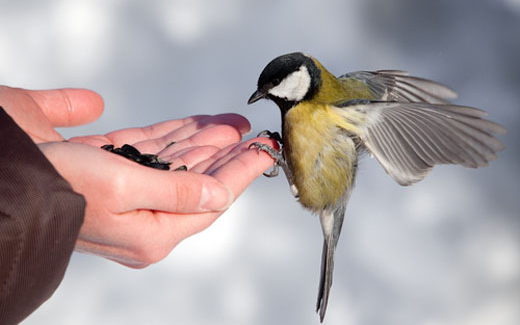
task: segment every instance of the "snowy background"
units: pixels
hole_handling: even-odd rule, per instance
[[[335,276],[325,324],[360,325],[520,325],[520,131],[520,0],[419,1],[415,0],[379,1],[356,0],[284,1],[207,0],[149,1],[97,0],[0,0],[0,84],[28,88],[86,87],[99,92],[105,99],[105,112],[99,120],[87,126],[60,131],[66,136],[99,133],[202,113],[236,112],[245,115],[254,125],[253,135],[263,129],[279,130],[279,112],[273,103],[263,101],[252,106],[245,105],[264,66],[274,57],[291,51],[304,51],[315,56],[334,74],[363,69],[401,69],[448,84],[461,94],[456,102],[488,110],[491,119],[509,128],[509,135],[501,137],[507,148],[488,168],[472,170],[449,166],[438,167],[422,182],[410,188],[399,187],[374,160],[363,160],[338,247]],[[165,260],[144,270],[133,270],[97,257],[74,254],[64,280],[52,298],[22,324],[126,324],[319,324],[314,312],[322,241],[318,220],[302,209],[290,195],[284,178],[273,179],[259,178],[211,228],[182,242]]]

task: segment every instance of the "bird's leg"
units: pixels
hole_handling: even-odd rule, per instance
[[[281,149],[278,151],[268,145],[256,142],[250,144],[248,148],[255,147],[258,152],[263,151],[272,157],[275,161],[272,171],[268,173],[264,173],[264,176],[269,177],[276,177],[279,173],[279,168],[280,166],[283,170],[290,186],[291,193],[296,197],[298,197],[298,191],[295,185],[294,185],[292,173],[289,168],[284,157]],[[261,132],[260,134],[272,135],[276,136],[281,139],[278,132],[272,133],[266,130]],[[275,137],[274,139],[278,141]]]

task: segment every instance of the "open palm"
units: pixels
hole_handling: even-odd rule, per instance
[[[13,98],[23,99],[23,112],[19,109],[13,113],[11,102],[0,102],[14,119],[33,139],[63,177],[70,182],[74,190],[84,195],[87,202],[85,218],[76,246],[76,250],[102,256],[132,267],[143,267],[162,259],[183,239],[208,227],[245,189],[256,178],[272,165],[273,160],[266,154],[247,149],[251,142],[259,141],[273,146],[277,145],[264,137],[241,143],[242,135],[251,129],[247,119],[235,114],[226,114],[214,116],[202,115],[158,123],[147,127],[125,129],[106,134],[72,138],[67,143],[53,128],[57,126],[73,126],[94,120],[101,114],[103,105],[100,96],[87,90],[70,89],[46,91],[31,91],[1,88],[0,95],[2,99],[2,91],[18,92]],[[158,154],[162,159],[172,162],[172,169],[185,164],[189,171],[162,171],[143,166],[99,148],[105,144],[113,144],[118,147],[124,144],[131,144],[142,152]]]

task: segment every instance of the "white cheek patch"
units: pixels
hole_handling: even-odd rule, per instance
[[[280,84],[268,90],[268,93],[276,97],[283,98],[290,101],[300,101],[304,98],[308,91],[310,87],[311,82],[311,78],[308,71],[306,66],[302,65],[300,69],[290,74],[285,78],[284,78]]]

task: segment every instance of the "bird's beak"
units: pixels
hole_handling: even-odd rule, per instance
[[[247,103],[250,104],[251,104],[263,98],[265,98],[265,94],[259,90],[257,90],[252,94]]]

